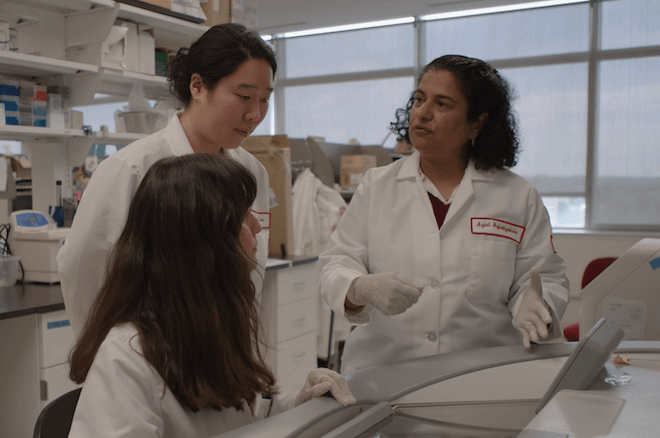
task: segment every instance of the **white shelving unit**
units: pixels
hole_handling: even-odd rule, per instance
[[[109,0],[0,0],[0,19],[18,30],[19,52],[0,51],[0,74],[49,85],[66,85],[70,90],[68,105],[72,107],[92,104],[96,93],[127,99],[134,83],[141,83],[148,99],[157,99],[171,95],[165,77],[100,67],[66,60],[66,49],[73,46],[104,42],[117,18],[149,26],[153,29],[157,47],[178,48],[187,47],[207,30],[205,26]],[[45,403],[72,388],[72,384],[68,379],[68,363],[60,360],[51,363],[43,360],[44,354],[53,348],[65,357],[71,346],[47,340],[38,329],[40,319],[53,317],[66,318],[63,311],[59,314],[34,315],[5,321],[26,324],[18,331],[1,331],[0,344],[17,360],[8,362],[15,367],[2,373],[11,385],[0,398],[0,405],[6,408],[0,420],[0,438],[11,437],[27,438],[31,436],[36,418]],[[56,204],[56,180],[63,181],[62,196],[72,196],[72,168],[83,164],[92,144],[126,145],[144,136],[143,134],[87,132],[82,130],[45,128],[22,126],[0,126],[0,140],[20,141],[32,167],[32,201],[34,209],[47,213],[49,207]],[[40,393],[40,381],[48,382],[48,394]],[[0,223],[7,223],[7,217],[0,217]],[[12,409],[18,407],[18,416]]]
[[[134,84],[141,83],[147,98],[155,100],[170,96],[168,83],[164,77],[73,62],[65,60],[66,49],[77,45],[99,43],[105,40],[117,18],[152,27],[157,47],[175,49],[189,46],[207,30],[206,26],[110,0],[6,0],[0,3],[0,19],[9,23],[18,30],[19,52],[0,51],[0,75],[14,76],[48,85],[66,85],[70,88],[69,106],[92,105],[96,94],[127,98]],[[55,181],[63,180],[63,196],[70,196],[72,191],[71,169],[82,164],[92,143],[124,145],[142,136],[135,134],[112,134],[104,138],[99,132],[89,136],[79,130],[60,130],[19,126],[0,126],[0,139],[22,141],[24,151],[32,165],[33,179],[33,208],[44,212],[55,203]]]

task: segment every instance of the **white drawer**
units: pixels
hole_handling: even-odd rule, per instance
[[[318,262],[297,265],[287,269],[278,270],[277,277],[277,289],[276,306],[279,306],[314,296],[318,295],[318,276],[317,272],[318,268]]]
[[[71,349],[73,348],[75,337],[65,310],[61,310],[40,315],[40,339],[41,357],[40,364],[41,368],[45,368],[60,364],[67,363]]]
[[[311,371],[318,367],[311,367],[309,368],[294,374],[282,379],[278,379],[276,383],[279,390],[283,392],[300,391],[303,387],[305,383],[307,377]]]
[[[276,380],[280,380],[309,368],[317,366],[317,362],[316,331],[302,336],[276,345],[275,361],[276,365],[275,370],[275,376]]]
[[[316,329],[318,316],[317,309],[317,297],[313,297],[281,306],[276,308],[277,314],[277,327],[276,342],[280,343],[317,330]]]

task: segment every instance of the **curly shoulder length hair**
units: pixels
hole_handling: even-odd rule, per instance
[[[519,151],[519,143],[517,122],[511,103],[513,99],[513,88],[492,66],[483,61],[458,55],[446,55],[434,60],[424,67],[417,81],[417,85],[429,71],[446,71],[452,74],[457,81],[459,88],[466,98],[468,105],[468,120],[474,121],[483,113],[487,113],[488,117],[479,135],[475,140],[474,146],[469,145],[468,150],[469,158],[473,159],[477,168],[484,170],[492,168],[510,168],[516,165]],[[410,143],[409,132],[410,113],[414,103],[414,92],[405,108],[401,108],[396,111],[396,121],[390,124],[390,130],[397,134],[398,140]]]
[[[193,154],[185,156],[165,158],[157,162],[148,170],[131,203],[126,225],[111,254],[105,280],[71,356],[70,378],[80,384],[85,380],[99,347],[114,326],[131,322],[138,330],[145,359],[153,366],[182,405],[194,411],[204,408],[221,409],[231,407],[242,409],[244,401],[253,402],[256,393],[273,393],[274,378],[259,351],[259,326],[255,290],[250,278],[253,262],[240,244],[240,230],[256,194],[256,182],[251,173],[233,159],[213,154]]]

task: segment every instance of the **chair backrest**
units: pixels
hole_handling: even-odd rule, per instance
[[[41,412],[36,422],[33,438],[66,438],[70,430],[73,417],[80,394],[82,388],[78,388],[59,397],[48,404]]]
[[[581,288],[583,289],[595,278],[614,262],[618,258],[614,257],[605,257],[592,260],[587,266],[584,271],[581,284]]]

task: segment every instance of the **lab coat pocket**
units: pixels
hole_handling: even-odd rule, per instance
[[[503,238],[488,236],[475,236],[472,243],[469,280],[467,294],[469,301],[473,304],[486,304],[495,306],[506,305],[509,291],[513,282],[516,258],[516,243]]]

